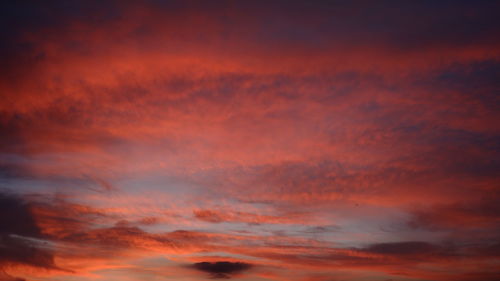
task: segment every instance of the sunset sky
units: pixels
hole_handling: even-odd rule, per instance
[[[500,281],[500,0],[349,1],[237,1],[7,0],[0,3],[0,281],[192,281],[215,280],[261,281]]]

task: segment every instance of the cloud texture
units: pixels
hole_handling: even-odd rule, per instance
[[[199,280],[215,278],[285,281],[378,280],[499,280],[500,196],[500,94],[500,37],[499,4],[494,1],[244,1],[53,1],[13,1],[0,4],[0,22],[0,280],[86,281],[91,280]]]

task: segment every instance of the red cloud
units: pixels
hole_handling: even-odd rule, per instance
[[[184,265],[206,261],[197,268],[223,278],[236,271],[273,280],[382,280],[402,277],[432,280],[456,280],[493,279],[497,277],[499,204],[499,112],[498,108],[499,46],[498,2],[488,1],[369,3],[306,2],[294,1],[259,2],[149,1],[142,3],[87,1],[15,2],[2,4],[0,17],[7,28],[0,35],[0,184],[20,195],[0,195],[2,214],[0,221],[0,278],[48,279],[51,274],[72,274],[77,281],[93,278],[146,280],[158,276],[173,279],[198,279],[202,273]],[[243,264],[255,265],[248,272]]]

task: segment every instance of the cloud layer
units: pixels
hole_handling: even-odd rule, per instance
[[[119,1],[25,1],[0,4],[0,63],[0,235],[0,280],[157,280],[198,280],[216,278],[283,281],[380,280],[498,280],[498,241],[500,237],[500,130],[499,125],[500,23],[496,1],[356,1],[244,1],[145,1],[138,3]]]

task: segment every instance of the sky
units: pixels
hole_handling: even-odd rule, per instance
[[[80,0],[12,1],[0,3],[0,281],[191,281],[214,280],[259,281],[500,281],[500,1],[469,0],[373,1],[159,1]]]

